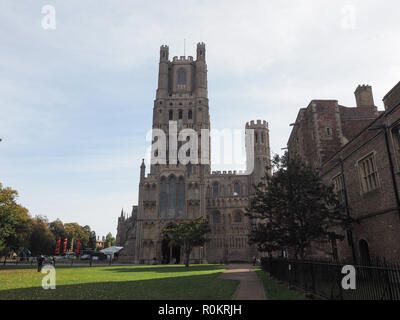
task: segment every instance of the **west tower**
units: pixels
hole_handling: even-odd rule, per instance
[[[140,167],[139,199],[131,218],[119,220],[118,244],[125,247],[120,257],[122,261],[150,264],[155,260],[160,263],[181,263],[181,247],[170,248],[162,236],[163,229],[185,221],[205,217],[213,229],[207,236],[210,240],[204,247],[194,248],[191,258],[191,263],[197,263],[231,261],[250,261],[256,249],[248,244],[248,232],[251,226],[251,221],[245,214],[253,191],[252,186],[263,174],[263,170],[269,163],[269,140],[268,125],[266,121],[252,121],[246,125],[246,129],[255,131],[249,134],[253,140],[247,140],[246,147],[249,161],[248,172],[211,172],[210,141],[210,123],[207,76],[206,47],[204,43],[197,43],[196,58],[183,56],[170,58],[169,46],[164,45],[160,47],[158,80],[158,85],[154,102],[152,127],[153,135],[150,171],[147,175],[144,160]],[[182,154],[190,157],[191,162],[182,161]],[[194,148],[186,148],[194,143]]]
[[[156,98],[154,102],[153,117],[153,129],[160,129],[164,131],[167,137],[166,146],[166,161],[168,165],[179,164],[176,153],[173,149],[178,149],[193,137],[189,137],[184,141],[178,141],[176,148],[172,148],[174,145],[170,143],[170,127],[171,121],[176,122],[176,129],[178,134],[184,129],[192,129],[197,132],[198,159],[200,159],[202,150],[201,141],[201,129],[210,129],[209,105],[207,87],[207,77],[206,48],[204,43],[198,43],[196,60],[191,56],[175,56],[171,61],[169,58],[169,47],[165,45],[160,47],[160,53],[158,83]],[[210,172],[210,164],[201,165],[197,163],[192,163],[188,166],[191,173],[198,174],[205,174]],[[159,172],[164,169],[162,165],[152,166],[151,173]],[[152,152],[152,158],[160,157],[159,150],[155,149]]]

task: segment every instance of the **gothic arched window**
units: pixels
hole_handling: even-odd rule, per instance
[[[234,185],[234,196],[239,196],[240,194],[240,185],[237,181]]]
[[[169,120],[173,120],[173,110],[169,110]]]
[[[221,222],[221,216],[220,212],[216,211],[218,212],[214,212],[213,217],[213,223],[216,224],[220,224]]]
[[[240,212],[236,212],[234,218],[234,222],[236,223],[240,223],[242,220],[242,216]]]
[[[362,263],[369,264],[371,261],[369,249],[368,242],[363,239],[362,238],[359,242],[359,251],[360,259]]]
[[[183,215],[184,217],[184,213],[185,195],[185,187],[184,180],[181,176],[181,178],[179,178],[177,191],[178,211],[178,216],[182,217]]]
[[[175,216],[176,208],[176,178],[173,176],[172,175],[169,179],[168,188],[168,216],[172,217]]]
[[[192,173],[192,165],[190,161],[187,165],[187,174],[189,178]]]
[[[178,115],[178,119],[181,120],[183,119],[183,111],[181,110],[179,110]]]
[[[189,110],[188,115],[188,120],[192,120],[192,116],[193,118],[192,113],[192,112],[193,111]]]
[[[166,215],[167,199],[167,185],[165,177],[164,179],[163,177],[161,181],[160,200],[160,216],[163,217]]]
[[[178,71],[177,80],[178,84],[185,84],[186,82],[186,71],[183,69],[182,69]]]
[[[214,198],[219,196],[219,187],[218,183],[214,183],[213,186],[213,196]]]

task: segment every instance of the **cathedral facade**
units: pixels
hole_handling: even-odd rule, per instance
[[[169,46],[161,46],[160,51],[158,86],[153,111],[153,141],[150,169],[147,175],[144,160],[140,168],[140,176],[138,205],[133,207],[132,213],[127,216],[123,211],[118,220],[117,245],[124,247],[119,258],[121,262],[129,262],[139,264],[151,264],[155,258],[158,263],[182,263],[182,252],[180,247],[169,247],[161,235],[164,228],[176,225],[181,221],[190,220],[205,216],[212,230],[207,236],[209,240],[204,247],[194,248],[190,258],[191,263],[213,263],[241,261],[250,261],[256,253],[256,248],[248,245],[248,235],[251,225],[250,219],[245,214],[250,202],[250,198],[254,191],[253,186],[264,175],[265,167],[270,165],[269,129],[266,121],[251,121],[246,124],[246,144],[247,166],[246,172],[211,172],[210,139],[207,133],[210,128],[210,122],[207,80],[206,47],[204,43],[198,43],[196,61],[192,56],[169,59]],[[182,139],[176,137],[189,128],[196,135],[189,134]],[[180,152],[191,159],[186,163],[179,160]],[[196,155],[184,145],[196,145]],[[161,150],[158,145],[166,139],[165,150]],[[167,138],[163,139],[154,132],[164,132]]]

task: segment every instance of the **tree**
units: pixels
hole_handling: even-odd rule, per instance
[[[37,216],[31,220],[31,232],[29,240],[29,248],[33,255],[37,255],[42,254],[50,255],[54,254],[55,244],[55,238],[52,232],[50,231],[48,222],[46,218],[41,216]]]
[[[247,214],[257,221],[249,234],[249,243],[257,245],[260,251],[271,253],[275,251],[291,248],[296,257],[305,258],[306,249],[314,242],[325,243],[334,239],[344,239],[339,231],[348,227],[351,222],[344,209],[339,202],[332,186],[328,186],[323,183],[319,175],[299,159],[294,157],[290,159],[287,154],[281,157],[276,155],[273,160],[273,175],[266,174],[262,182],[255,187],[256,191]]]
[[[105,246],[104,244],[105,248],[106,248],[110,246],[114,246],[115,244],[115,239],[112,235],[110,231],[106,236],[105,241]]]
[[[204,245],[208,241],[204,236],[211,231],[210,227],[203,217],[201,217],[194,220],[180,222],[176,227],[166,228],[163,231],[163,238],[167,240],[170,247],[175,246],[179,246],[183,249],[185,264],[186,267],[189,267],[189,259],[193,248]]]
[[[66,232],[66,236],[68,239],[68,249],[71,245],[71,242],[73,238],[76,245],[76,240],[80,238],[81,245],[82,247],[86,247],[89,241],[89,237],[90,235],[86,232],[85,232],[84,228],[77,223],[65,223],[64,226]]]
[[[17,203],[16,200],[18,196],[18,192],[9,188],[4,188],[0,182],[0,251],[5,254],[7,254],[11,251],[18,251],[28,245],[28,241],[30,234],[30,217],[27,209]]]
[[[49,223],[49,230],[51,231],[57,241],[60,237],[63,242],[64,240],[67,236],[66,230],[65,230],[63,222],[59,219]]]
[[[87,247],[93,249],[93,251],[96,247],[96,235],[95,231],[91,231],[90,233],[88,245]]]

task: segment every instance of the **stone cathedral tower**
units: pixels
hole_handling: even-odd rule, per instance
[[[164,45],[160,49],[158,86],[153,111],[153,135],[152,162],[147,177],[144,161],[140,168],[139,201],[137,206],[133,207],[132,215],[126,218],[123,212],[118,221],[117,244],[124,247],[120,257],[121,261],[147,264],[152,263],[154,258],[160,263],[181,263],[181,251],[180,247],[172,248],[161,238],[162,230],[166,227],[202,216],[207,218],[212,230],[208,236],[211,241],[203,248],[195,248],[191,256],[191,263],[234,261],[250,261],[256,250],[248,245],[249,218],[244,213],[249,204],[249,198],[252,193],[252,185],[258,181],[264,173],[264,167],[270,164],[269,134],[267,122],[258,120],[246,124],[246,134],[251,135],[250,139],[246,139],[247,161],[248,172],[211,172],[210,147],[201,141],[211,141],[205,134],[210,128],[210,121],[207,82],[206,48],[204,43],[198,43],[197,48],[196,60],[185,56],[169,58],[169,47]],[[185,152],[186,156],[202,160],[181,163],[178,159],[179,152]],[[187,142],[197,143],[198,155],[191,154],[191,150],[183,149]],[[194,134],[180,137],[187,129],[191,129]],[[165,138],[158,136],[155,132],[165,132]],[[164,141],[165,148],[159,148]]]

